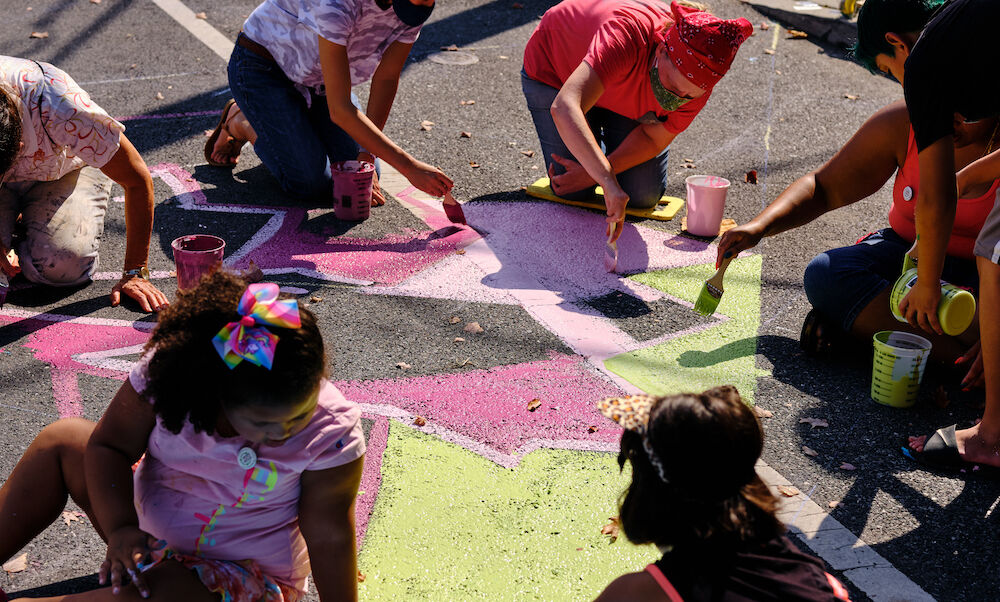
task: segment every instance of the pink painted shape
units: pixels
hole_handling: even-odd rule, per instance
[[[404,379],[335,383],[347,398],[357,402],[375,405],[390,405],[424,417],[431,423],[437,424],[508,456],[538,441],[565,442],[573,441],[608,444],[618,441],[620,430],[610,427],[596,409],[595,402],[604,397],[622,394],[617,387],[593,372],[582,358],[551,352],[550,359],[454,374],[441,374]],[[526,409],[533,398],[540,398],[541,406],[532,413]],[[590,425],[601,425],[596,433],[587,432]]]
[[[48,321],[35,318],[21,319],[0,315],[0,323],[17,323],[16,327],[30,332],[24,346],[34,350],[34,357],[50,365],[55,401],[60,417],[82,416],[82,401],[77,382],[77,374],[85,374],[119,380],[127,378],[127,373],[83,364],[73,359],[76,354],[124,348],[143,343],[148,339],[149,333],[132,327]]]
[[[265,207],[249,205],[208,203],[199,185],[186,170],[175,164],[154,165],[150,170],[154,175],[161,176],[181,198],[181,205],[197,205],[213,211],[239,213],[248,209],[273,214],[284,213],[284,220],[276,232],[257,243],[255,247],[240,257],[233,267],[243,268],[252,260],[263,269],[286,269],[293,268],[391,285],[399,283],[481,237],[474,230],[453,226],[441,211],[428,211],[420,216],[432,230],[419,232],[413,231],[390,235],[380,239],[368,239],[353,237],[328,237],[300,231],[300,227],[308,217],[308,211],[300,207]]]
[[[381,469],[383,455],[387,445],[388,439],[389,421],[387,417],[377,416],[368,437],[362,477],[359,489],[365,493],[359,496],[356,503],[356,530],[357,546],[361,547],[382,480]]]

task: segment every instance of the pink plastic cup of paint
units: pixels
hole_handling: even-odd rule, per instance
[[[726,196],[730,183],[727,179],[715,176],[695,175],[686,178],[687,196],[687,232],[698,236],[713,237],[718,236],[725,207]]]
[[[225,241],[219,237],[205,234],[196,234],[177,238],[171,243],[176,269],[178,290],[189,290],[197,286],[202,276],[213,272],[221,266],[225,248]]]
[[[369,217],[372,197],[372,188],[375,171],[374,164],[366,161],[344,161],[331,164],[331,174],[333,182],[333,191],[334,213],[339,220],[352,221],[363,221]]]

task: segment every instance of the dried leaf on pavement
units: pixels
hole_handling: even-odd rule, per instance
[[[838,467],[843,470],[850,471],[856,470],[856,467],[852,464],[845,462],[844,462]]]
[[[800,419],[799,423],[806,423],[810,424],[812,428],[828,427],[829,426],[827,421],[823,419],[813,418],[809,417],[805,417]]]
[[[27,566],[27,553],[25,553],[20,556],[13,559],[2,565],[3,570],[9,573],[17,573],[26,570]]]
[[[44,39],[49,37],[49,33],[46,31],[34,31],[30,34],[29,38],[38,39]]]
[[[819,455],[816,451],[809,447],[803,445],[801,449],[804,454],[811,457],[815,457]]]
[[[427,424],[427,420],[423,417],[418,415],[414,418],[413,423],[415,425],[419,427],[423,427]]]
[[[397,362],[396,367],[405,371],[405,370],[409,370],[412,366],[409,364],[405,362]]]
[[[475,334],[484,332],[484,329],[480,326],[478,322],[468,322],[463,329],[465,332]]]
[[[529,412],[533,412],[539,408],[541,404],[540,398],[533,398],[527,405],[527,409]]]
[[[789,497],[793,497],[799,494],[801,492],[793,486],[788,486],[782,485],[777,487],[778,491],[784,496]]]
[[[770,411],[763,408],[758,405],[753,406],[753,410],[757,417],[762,418],[769,418],[773,417],[773,412]]]
[[[609,517],[609,523],[603,526],[600,534],[609,536],[609,543],[614,543],[618,538],[620,531],[620,521],[619,517]]]

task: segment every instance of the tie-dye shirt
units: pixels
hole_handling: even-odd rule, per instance
[[[149,438],[148,449],[134,476],[135,502],[141,529],[167,542],[169,547],[182,554],[192,554],[215,560],[254,560],[266,576],[304,593],[310,566],[305,542],[297,524],[301,473],[341,466],[362,457],[366,449],[358,405],[348,401],[329,381],[323,381],[315,414],[306,428],[278,447],[257,446],[255,467],[243,469],[236,458],[247,442],[239,437],[226,438],[195,431],[189,423],[176,435],[165,429],[159,419]],[[129,381],[141,394],[147,383],[147,361],[143,359],[131,372]]]
[[[11,169],[6,176],[6,181],[52,181],[87,165],[100,168],[107,164],[119,149],[120,137],[125,127],[106,113],[68,74],[52,65],[14,57],[0,56],[0,85],[14,100],[18,107],[21,119],[23,148]]]
[[[382,10],[374,0],[266,0],[250,14],[242,29],[246,36],[267,48],[288,78],[292,81],[310,88],[321,89],[324,82],[320,64],[318,36],[346,48],[350,67],[351,86],[361,84],[372,77],[386,49],[394,42],[412,44],[417,39],[420,27],[412,27],[402,23],[391,8]]]

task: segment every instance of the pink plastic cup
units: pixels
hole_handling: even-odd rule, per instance
[[[374,164],[366,161],[344,161],[331,164],[331,174],[333,182],[334,215],[340,220],[351,221],[363,221],[369,217],[372,197],[372,188],[375,171]]]
[[[730,183],[727,179],[715,176],[695,175],[686,178],[687,194],[687,232],[698,236],[713,237],[718,236],[725,207],[726,196]]]
[[[222,263],[225,247],[225,241],[217,236],[200,234],[178,237],[171,243],[176,269],[178,290],[188,290],[197,286],[202,276],[218,269]]]

